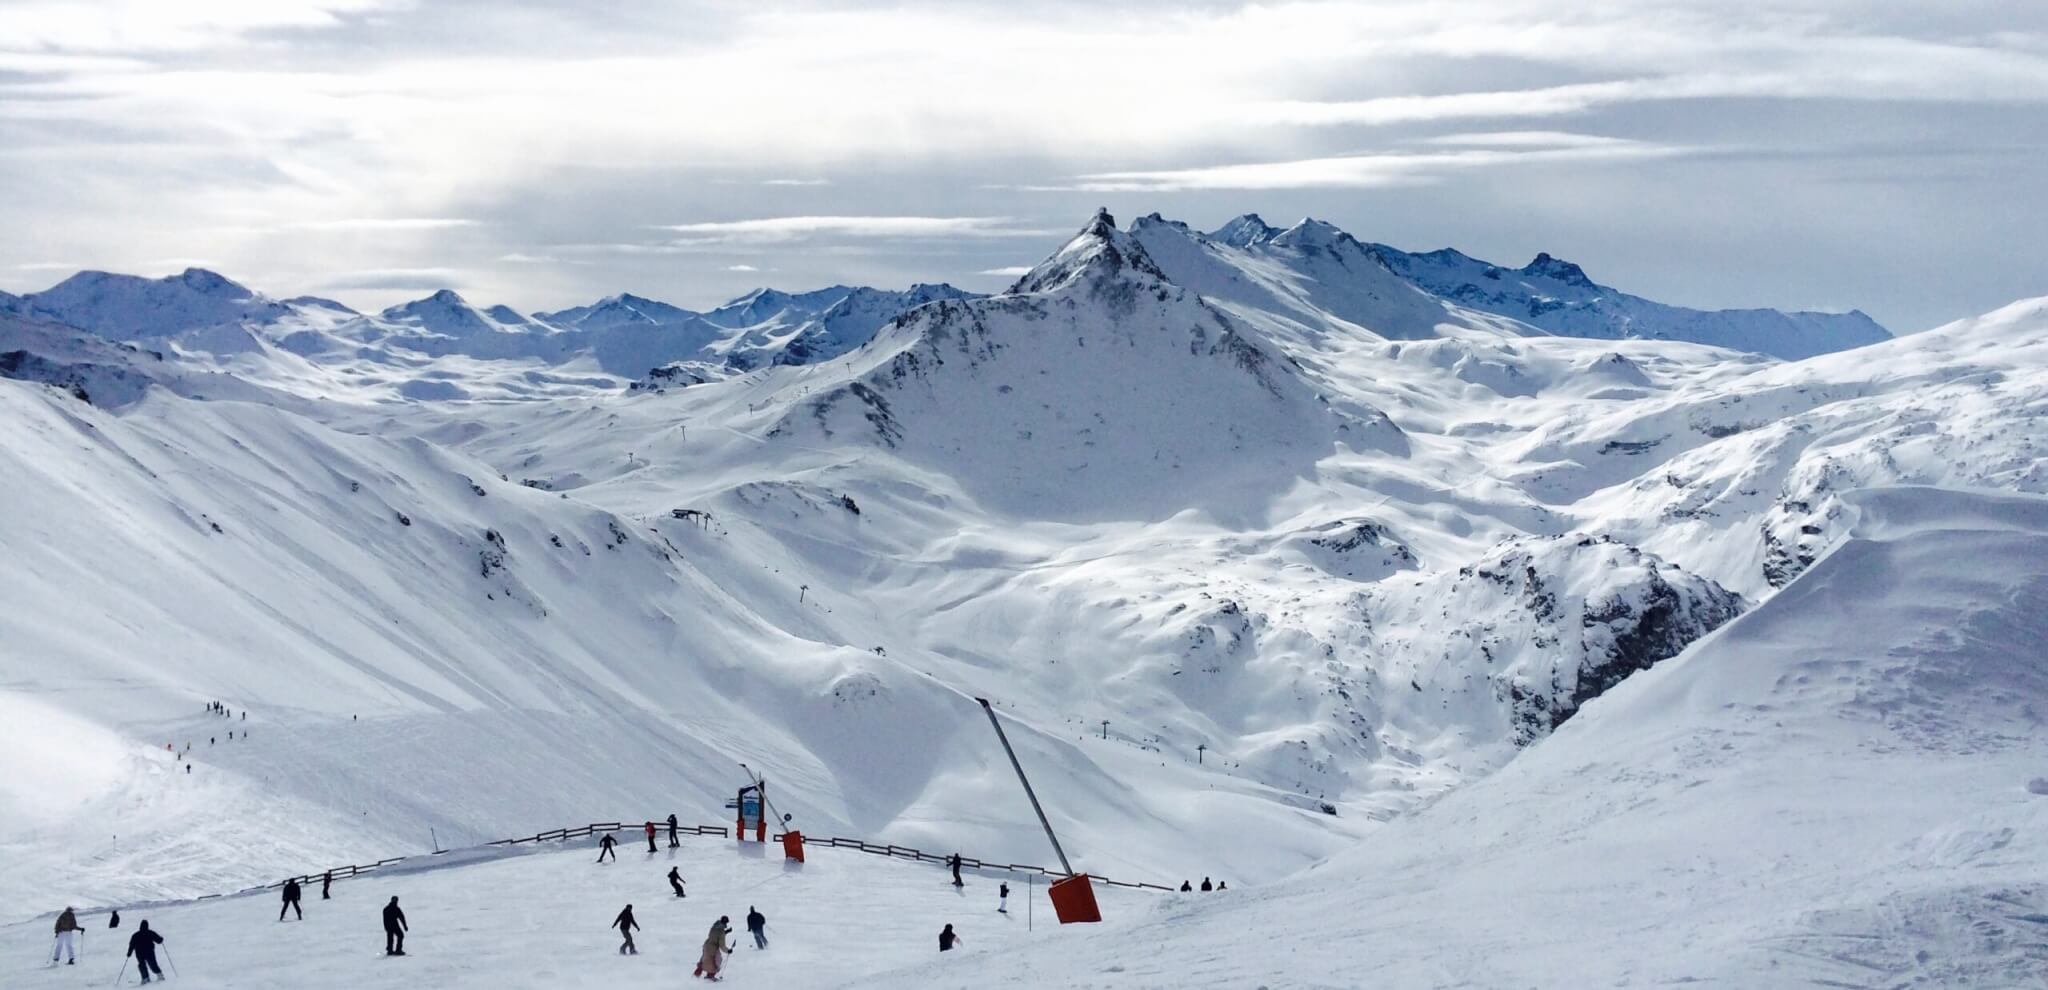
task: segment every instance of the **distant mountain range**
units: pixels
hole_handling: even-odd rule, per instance
[[[215,273],[195,268],[160,279],[93,271],[80,272],[47,290],[23,296],[0,294],[0,310],[77,327],[117,340],[175,339],[185,349],[234,354],[269,342],[307,358],[395,349],[426,355],[567,363],[587,358],[609,374],[639,379],[656,367],[695,362],[697,377],[835,359],[867,343],[886,323],[929,303],[977,297],[947,284],[917,284],[903,291],[839,285],[797,294],[764,287],[703,313],[642,296],[622,294],[559,311],[524,314],[502,305],[476,306],[450,289],[370,315],[318,296],[275,300]],[[1657,339],[1692,342],[1792,360],[1887,340],[1888,332],[1861,312],[1838,314],[1757,309],[1705,311],[1662,304],[1597,284],[1576,265],[1543,253],[1522,268],[1506,268],[1447,249],[1418,254],[1362,240],[1313,218],[1281,230],[1248,213],[1206,234],[1154,214],[1137,220],[1127,231],[1165,278],[1230,311],[1285,323],[1297,334],[1358,333],[1389,340],[1422,339],[1472,331],[1504,336],[1555,335],[1602,339]],[[1036,274],[1019,281],[1018,290],[1031,290]]]

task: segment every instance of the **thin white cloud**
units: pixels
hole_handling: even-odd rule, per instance
[[[35,271],[74,271],[81,270],[82,266],[64,262],[27,262],[15,264],[13,268],[17,270],[26,272]]]
[[[498,261],[517,264],[535,264],[558,263],[561,259],[552,255],[517,252],[512,252],[498,256]]]
[[[472,219],[428,217],[356,217],[310,221],[299,221],[282,225],[290,229],[321,231],[404,231],[444,229],[477,226],[480,222]]]
[[[1014,218],[999,217],[860,216],[793,216],[664,225],[655,228],[685,235],[684,244],[694,240],[786,241],[818,237],[860,238],[987,238],[1048,236],[1049,231],[1017,228]]]
[[[798,178],[777,178],[764,180],[760,183],[765,186],[800,187],[820,187],[833,185],[831,179],[817,178],[804,179]]]
[[[0,5],[0,37],[23,48],[74,51],[184,51],[229,45],[254,32],[287,29],[319,29],[340,26],[345,17],[405,5],[407,0],[159,0],[99,0],[89,3],[30,0]]]
[[[1027,274],[1032,270],[1030,266],[1024,266],[1020,265],[994,268],[982,270],[977,274],[992,276],[1016,277]]]
[[[1106,172],[1080,176],[1072,185],[1054,188],[1098,192],[1163,192],[1197,190],[1245,190],[1375,188],[1427,184],[1454,172],[1538,163],[1615,161],[1670,157],[1687,153],[1693,149],[1640,142],[1527,150],[1510,148],[1476,148],[1413,153],[1402,152],[1221,165],[1165,170]]]
[[[762,270],[755,266],[748,264],[735,264],[727,266],[724,270],[730,272],[758,272]]]
[[[1416,143],[1437,146],[1495,148],[1611,148],[1633,146],[1641,143],[1626,138],[1561,131],[1527,130],[1444,134],[1422,139]]]

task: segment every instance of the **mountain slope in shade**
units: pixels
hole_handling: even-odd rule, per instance
[[[1371,246],[1392,270],[1431,293],[1458,304],[1512,318],[1557,334],[1602,339],[1641,338],[1687,341],[1793,359],[1849,349],[1889,339],[1890,333],[1859,311],[1842,314],[1755,309],[1704,311],[1658,303],[1593,282],[1579,266],[1544,253],[1519,269],[1498,266],[1448,249],[1416,254],[1381,245]]]
[[[50,289],[23,297],[35,314],[115,339],[165,337],[188,331],[232,324],[268,322],[291,314],[290,308],[208,270],[189,268],[177,275],[156,279],[94,271],[79,272]]]

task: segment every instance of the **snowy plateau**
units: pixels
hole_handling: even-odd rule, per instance
[[[938,285],[756,292],[702,313],[626,293],[555,313],[521,313],[445,291],[373,314],[315,297],[277,299],[202,269],[160,279],[85,271],[0,309],[0,987],[104,987],[143,918],[191,987],[657,987],[681,982],[717,916],[768,915],[769,950],[740,935],[726,981],[766,987],[2043,987],[2048,973],[2048,297],[1896,338],[1862,314],[1684,310],[1617,291],[1547,253],[1520,268],[1372,243],[1312,219],[1281,230],[1250,214],[1208,234],[1154,214],[1121,226],[1103,212],[1001,294]],[[1098,885],[1103,924],[1053,925],[1042,874],[970,868],[960,888],[934,863],[814,845],[805,863],[710,835],[642,850],[638,822],[720,825],[751,770],[803,833],[1055,868],[1058,864],[976,697],[991,699],[1076,870],[1171,891]],[[304,921],[275,920],[281,878],[406,857],[307,896]],[[598,865],[593,836],[501,847],[490,841],[622,821],[618,862]],[[88,932],[80,965],[47,968],[54,915],[72,904]],[[377,910],[397,895],[411,920],[407,957],[382,957]],[[619,956],[607,920],[638,904],[641,956]]]

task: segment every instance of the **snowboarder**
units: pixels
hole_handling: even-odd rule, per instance
[[[679,824],[676,814],[670,813],[666,819],[669,848],[673,849],[679,847]]]
[[[75,943],[82,933],[82,927],[78,924],[73,907],[67,906],[55,921],[55,944],[50,965],[55,965],[60,955],[68,957],[65,965],[75,965],[76,957],[76,948]]]
[[[729,917],[722,916],[712,926],[703,944],[699,962],[693,974],[717,982],[725,954],[731,951],[727,946],[725,940],[729,931]]]
[[[941,952],[952,950],[956,943],[965,942],[954,933],[952,924],[947,923],[939,935],[939,946]]]
[[[648,843],[650,855],[657,852],[656,839],[656,827],[654,822],[650,820],[645,823],[645,835]]]
[[[323,875],[323,879],[321,891],[321,898],[324,900],[330,899],[330,890],[333,878],[331,870]]]
[[[765,949],[768,943],[765,934],[766,919],[755,907],[750,905],[747,921],[747,929],[753,936],[758,949]]]
[[[1007,914],[1007,898],[1009,894],[1009,888],[1006,882],[999,885],[999,901],[998,912]]]
[[[614,849],[617,841],[608,833],[601,837],[600,844],[600,855],[597,862],[602,864],[609,855],[615,863],[616,855]]]
[[[398,904],[398,897],[394,895],[383,909],[382,913],[383,925],[386,936],[386,955],[391,956],[402,956],[406,954],[403,948],[404,938],[409,929],[405,916]]]
[[[1179,889],[1182,892],[1192,892],[1193,888],[1190,882],[1184,879],[1183,883]]]
[[[145,920],[139,923],[138,930],[129,938],[127,955],[136,959],[138,969],[143,984],[151,983],[152,973],[161,979],[162,971],[155,958],[155,947],[164,941],[160,935],[150,930],[148,922]]]
[[[610,927],[616,927],[621,933],[625,941],[618,950],[620,955],[637,954],[637,949],[633,942],[632,931],[639,927],[633,915],[632,905],[628,904],[616,918]]]
[[[679,868],[673,866],[666,876],[676,898],[686,898],[683,879],[679,877]]]
[[[303,913],[300,907],[300,901],[302,893],[300,886],[296,878],[286,880],[282,893],[282,903],[278,921],[283,922],[286,909],[296,912],[299,920],[303,920]]]
[[[948,862],[952,875],[952,885],[956,887],[964,886],[961,876],[962,857],[956,853],[949,857]]]
[[[1206,876],[1199,889],[1204,892],[1209,892],[1214,889],[1211,880]]]

